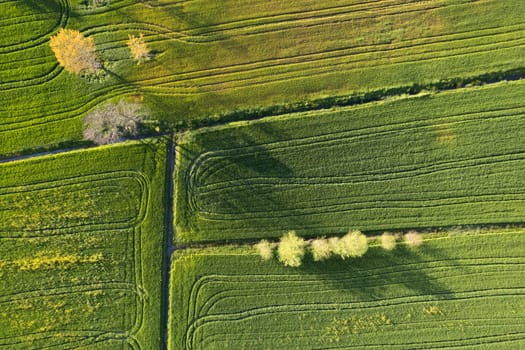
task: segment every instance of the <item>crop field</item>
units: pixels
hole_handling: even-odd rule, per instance
[[[0,0],[0,350],[301,350],[384,349],[517,350],[525,347],[525,0]]]
[[[164,121],[174,128],[191,125],[191,121],[242,109],[253,109],[316,98],[432,82],[453,77],[474,77],[485,73],[520,68],[525,51],[524,1],[518,0],[441,0],[425,1],[403,0],[327,0],[323,1],[213,0],[154,0],[148,1],[112,0],[100,8],[87,8],[82,0],[2,0],[0,4],[0,54],[0,101],[7,102],[0,105],[0,157],[40,147],[51,147],[81,139],[82,118],[97,105],[111,99],[129,95],[144,102],[151,111],[152,118]],[[95,81],[88,81],[65,72],[57,64],[49,45],[49,38],[62,27],[79,30],[94,40],[105,67],[105,77]],[[125,42],[129,34],[143,33],[155,56],[152,61],[138,66],[131,61]]]
[[[525,320],[523,311],[525,303],[525,261],[523,255],[525,232],[518,230],[501,230],[470,234],[428,236],[422,248],[414,250],[400,246],[388,254],[376,247],[364,258],[346,261],[309,262],[299,269],[286,268],[276,262],[264,262],[251,250],[244,248],[196,249],[176,254],[172,270],[170,332],[170,349],[324,349],[520,349],[525,347]]]
[[[525,86],[521,82],[457,91],[353,107],[294,114],[250,122],[240,122],[188,133],[180,137],[177,148],[176,201],[176,215],[177,238],[181,241],[200,241],[254,239],[276,237],[292,229],[305,236],[345,233],[350,228],[370,231],[396,229],[411,229],[457,225],[521,223],[525,215],[525,177],[525,145],[515,141],[525,139],[525,108],[521,99]]]
[[[166,240],[164,231],[165,217],[164,203],[167,145],[165,141],[143,141],[87,150],[76,151],[0,164],[0,348],[12,350],[33,349],[135,349],[159,349],[161,342],[161,324],[162,252]]]

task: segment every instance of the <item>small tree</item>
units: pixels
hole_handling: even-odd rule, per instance
[[[418,247],[422,245],[423,244],[423,240],[420,234],[414,231],[410,231],[404,235],[404,240],[408,247]]]
[[[335,255],[340,255],[341,251],[340,249],[341,247],[340,242],[340,238],[335,236],[327,239],[329,245],[331,250],[331,253]]]
[[[284,265],[294,267],[298,267],[302,264],[302,260],[304,256],[305,252],[305,247],[306,243],[303,238],[297,236],[295,231],[289,231],[286,235],[282,236],[277,249],[278,258]]]
[[[150,59],[151,57],[151,52],[144,41],[144,37],[141,32],[138,38],[133,35],[128,35],[128,39],[127,44],[131,52],[131,58],[135,60],[139,64]]]
[[[368,248],[368,240],[366,236],[359,231],[353,231],[348,233],[344,237],[340,238],[336,247],[336,253],[343,259],[350,257],[361,257],[367,252]]]
[[[272,259],[274,254],[273,252],[274,246],[274,245],[266,240],[262,239],[259,243],[257,243],[254,247],[257,251],[263,260],[267,261]]]
[[[396,237],[393,235],[387,232],[385,232],[380,238],[382,248],[385,250],[389,251],[393,250],[396,246]]]
[[[109,103],[96,109],[86,116],[84,123],[84,131],[83,133],[84,139],[93,141],[97,144],[107,144],[116,142],[123,139],[137,136],[139,131],[139,127],[146,115],[142,105],[138,103],[132,103],[121,101],[116,104]]]
[[[55,36],[51,36],[50,41],[50,46],[55,55],[60,66],[64,67],[65,70],[71,73],[82,75],[87,74],[94,74],[103,67],[101,62],[96,54],[95,44],[92,37],[85,38],[79,31],[61,28]]]
[[[314,261],[320,261],[329,258],[332,253],[332,249],[331,245],[327,239],[323,238],[318,238],[320,239],[315,239],[311,241],[310,246]]]

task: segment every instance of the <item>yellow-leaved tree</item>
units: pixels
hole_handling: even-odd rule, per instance
[[[144,41],[144,37],[141,32],[138,38],[133,35],[128,35],[127,45],[131,52],[131,58],[135,60],[139,64],[150,59],[151,57],[151,52]]]
[[[94,74],[103,67],[102,63],[96,54],[96,48],[92,37],[84,37],[81,32],[74,30],[61,28],[55,36],[51,36],[50,41],[50,45],[56,57],[59,64],[67,71],[76,74],[84,75],[85,74]]]
[[[297,236],[295,231],[289,231],[286,235],[282,236],[277,248],[277,252],[278,258],[284,265],[294,267],[298,267],[302,264],[302,260],[305,254],[305,247],[308,243],[302,238]]]

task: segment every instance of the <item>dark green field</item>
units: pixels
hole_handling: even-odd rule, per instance
[[[146,141],[43,157],[0,165],[0,348],[9,350],[38,349],[159,349],[161,342],[161,271],[163,246],[165,242],[164,224],[165,216],[164,203],[167,144],[159,141]]]
[[[525,216],[524,174],[525,168],[525,144],[515,141],[525,139],[525,110],[520,98],[525,90],[523,83],[518,82],[354,107],[287,115],[251,122],[242,122],[185,134],[179,140],[177,149],[176,200],[176,217],[177,237],[179,241],[198,241],[256,239],[263,237],[276,237],[292,229],[305,236],[345,233],[350,227],[367,231],[437,227],[457,225],[522,223]]]

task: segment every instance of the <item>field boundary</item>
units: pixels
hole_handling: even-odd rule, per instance
[[[345,107],[365,104],[398,97],[413,96],[423,93],[436,94],[445,91],[454,90],[464,88],[521,80],[525,79],[525,65],[524,67],[502,71],[492,72],[465,78],[451,78],[425,84],[417,84],[376,90],[348,95],[342,95],[302,101],[295,103],[274,105],[257,109],[244,109],[221,114],[213,115],[207,118],[199,120],[193,120],[187,125],[178,126],[170,125],[176,131],[191,131],[202,128],[226,124],[231,122],[255,120],[280,115],[294,113],[328,109],[335,107]]]
[[[165,221],[165,228],[166,230],[164,246],[164,254],[162,270],[162,278],[163,282],[162,289],[162,299],[161,303],[162,307],[162,313],[161,317],[162,321],[162,327],[161,331],[163,333],[163,346],[168,350],[169,324],[169,312],[171,300],[170,293],[170,286],[172,261],[171,257],[175,249],[173,238],[175,234],[175,228],[173,224],[174,210],[174,182],[175,160],[175,151],[176,145],[173,134],[172,134],[168,143],[168,155],[166,175],[167,189],[167,193],[165,193],[165,206],[166,210]]]
[[[400,99],[418,95],[423,93],[432,94],[464,88],[494,84],[525,79],[525,66],[523,67],[502,71],[492,72],[466,78],[455,77],[425,84],[416,84],[382,89],[345,95],[331,96],[317,99],[305,100],[293,103],[273,105],[254,109],[242,109],[220,114],[212,115],[206,118],[194,119],[184,122],[170,123],[165,121],[161,122],[162,129],[171,131],[158,135],[147,135],[143,138],[181,133],[188,131],[196,131],[203,128],[227,124],[232,122],[256,120],[268,117],[274,117],[286,114],[330,109],[336,107],[345,107],[354,106],[396,98]],[[67,152],[91,147],[91,143],[87,141],[66,141],[45,147],[29,148],[14,153],[0,154],[0,163],[46,155]]]

